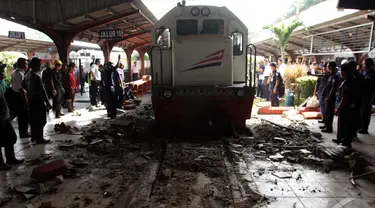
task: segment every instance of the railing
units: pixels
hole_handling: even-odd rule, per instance
[[[152,76],[154,76],[153,63],[152,64],[153,60],[153,54],[152,56],[153,51],[155,48],[160,51],[160,67],[161,79],[161,83],[163,83],[163,60],[162,51],[164,51],[160,48],[162,47],[157,46],[153,46],[151,49],[151,53],[150,57],[151,55],[150,64],[151,72]],[[152,85],[157,84],[159,84],[158,81],[158,74],[156,71],[155,75],[155,79],[153,77],[152,80]],[[155,81],[153,80],[156,80],[156,84]]]
[[[256,66],[256,46],[253,44],[248,44],[246,48],[246,54],[245,73],[245,86],[252,85],[250,86],[255,87]],[[254,54],[254,62],[253,59],[252,54],[253,56]],[[248,61],[250,61],[250,64],[248,64]],[[252,68],[253,66],[253,70]]]
[[[303,55],[324,55],[341,54],[366,53],[370,52],[373,48],[373,42],[374,22],[368,23],[326,32],[315,34],[308,36],[303,37],[304,42],[304,46]]]

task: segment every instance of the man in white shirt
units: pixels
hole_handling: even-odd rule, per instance
[[[122,64],[120,64],[120,67],[116,69],[116,70],[119,75],[121,82],[122,82],[126,81],[124,79],[124,65]]]
[[[135,81],[139,79],[139,69],[137,65],[137,62],[135,61],[132,67],[132,81]]]
[[[278,60],[278,67],[279,67],[278,71],[283,79],[284,77],[285,71],[287,66],[286,65],[281,58],[279,59]]]
[[[24,58],[19,58],[17,61],[17,69],[12,73],[11,80],[12,78],[11,84],[11,88],[13,92],[7,94],[7,99],[10,104],[9,106],[11,110],[11,120],[17,117],[18,124],[19,134],[21,138],[27,138],[32,136],[28,132],[29,120],[28,105],[26,95],[26,91],[24,90],[23,83],[25,77],[25,73],[28,68],[28,61]]]
[[[264,59],[263,63],[264,63],[265,70],[264,71],[263,90],[264,95],[267,101],[270,101],[270,97],[269,88],[270,80],[269,78],[272,72],[272,70],[270,66],[270,64],[268,59]]]
[[[100,60],[96,58],[95,63],[91,68],[90,73],[91,83],[92,93],[90,97],[90,99],[91,105],[96,106],[98,105],[98,97],[99,89],[101,78],[101,73],[99,70]]]

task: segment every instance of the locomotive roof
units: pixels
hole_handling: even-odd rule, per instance
[[[176,6],[170,10],[161,18],[159,20],[154,26],[155,27],[159,27],[158,25],[165,21],[167,19],[171,18],[170,14],[174,12],[179,8],[183,9],[185,8],[190,9],[194,7],[198,7],[200,8],[207,7],[211,9],[220,9],[225,10],[227,11],[229,16],[232,16],[232,18],[237,20],[241,25],[243,27],[247,29],[247,26],[229,9],[225,6],[221,6],[203,5],[190,5],[186,6]],[[180,17],[182,17],[181,15]]]

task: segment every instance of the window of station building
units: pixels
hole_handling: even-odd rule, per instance
[[[170,49],[171,47],[171,36],[170,29],[162,28],[158,28],[157,30],[156,28],[157,45],[162,49]]]
[[[176,25],[177,23],[177,35],[191,35],[198,34],[198,20],[191,19],[187,19],[181,20],[182,19],[178,20],[177,19]]]
[[[207,20],[203,20],[203,29],[201,33],[204,34],[216,34],[223,35],[224,33],[224,20],[220,19],[205,19]]]
[[[243,51],[243,42],[244,42],[243,38],[244,38],[242,33],[237,31],[232,33],[233,47],[233,55],[242,55]]]

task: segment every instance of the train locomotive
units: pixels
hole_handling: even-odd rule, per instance
[[[169,129],[194,123],[200,125],[213,125],[224,122],[237,129],[243,129],[246,125],[246,119],[250,118],[255,92],[255,63],[256,49],[252,44],[248,44],[248,30],[241,20],[226,7],[204,6],[187,6],[183,4],[179,4],[168,12],[154,25],[152,33],[151,67],[152,79],[152,101],[156,121],[159,127]]]

